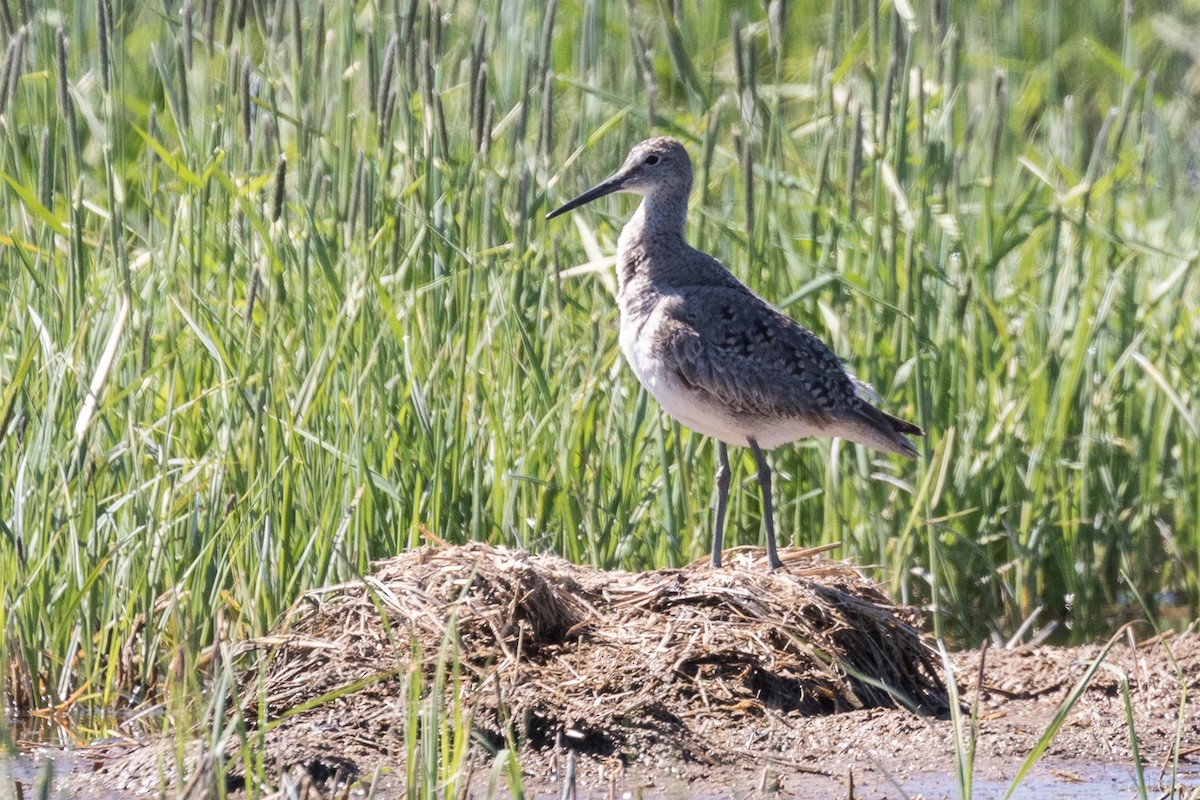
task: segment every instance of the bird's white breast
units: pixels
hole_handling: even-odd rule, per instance
[[[784,418],[766,418],[756,415],[740,414],[716,403],[687,386],[653,351],[653,330],[656,319],[653,312],[642,326],[639,320],[629,319],[623,312],[619,339],[622,352],[638,380],[670,416],[691,430],[733,445],[746,446],[751,437],[765,450],[805,437],[830,434],[800,420]]]

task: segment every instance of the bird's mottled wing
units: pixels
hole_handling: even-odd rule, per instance
[[[811,332],[743,287],[711,287],[691,291],[685,296],[665,294],[658,310],[658,355],[686,386],[712,395],[716,401],[734,411],[768,417],[790,416],[819,424],[854,412],[861,403],[852,381],[833,352]]]

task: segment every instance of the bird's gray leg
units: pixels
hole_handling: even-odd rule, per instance
[[[762,504],[766,535],[767,553],[769,568],[773,570],[780,568],[782,564],[777,554],[773,518],[773,509],[771,485],[771,470],[763,453],[754,438],[748,436],[747,441],[756,462],[762,495]]]
[[[717,493],[711,559],[711,565],[715,568],[721,567],[722,561],[723,531],[726,513],[730,481],[730,467],[728,458],[727,445],[723,442],[718,441],[718,463],[715,475]]]

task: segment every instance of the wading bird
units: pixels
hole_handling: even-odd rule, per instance
[[[680,424],[718,441],[717,490],[711,564],[720,567],[730,474],[727,445],[747,446],[753,454],[761,487],[768,562],[772,570],[782,566],[776,550],[771,493],[771,471],[763,451],[808,436],[840,437],[882,451],[917,457],[917,450],[904,434],[924,435],[921,427],[877,409],[868,399],[874,395],[867,386],[846,372],[836,355],[816,336],[742,284],[715,258],[690,246],[683,237],[693,177],[691,161],[681,142],[662,136],[636,144],[618,172],[547,215],[548,220],[615,191],[641,194],[642,202],[619,236],[617,262],[621,350],[639,381]]]

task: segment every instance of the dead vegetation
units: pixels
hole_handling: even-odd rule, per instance
[[[311,592],[295,606],[278,633],[246,643],[241,649],[249,663],[240,682],[247,716],[263,708],[274,724],[267,739],[269,756],[280,769],[305,764],[310,772],[357,772],[403,753],[407,694],[414,678],[428,681],[441,664],[460,677],[445,684],[446,701],[468,709],[475,733],[485,741],[541,749],[565,738],[576,751],[628,761],[651,755],[712,762],[722,759],[705,735],[737,721],[766,725],[781,714],[818,715],[901,703],[920,713],[941,713],[947,699],[914,613],[893,605],[851,567],[829,561],[814,550],[784,552],[785,569],[772,574],[745,556],[721,571],[702,566],[637,574],[597,571],[556,558],[474,544],[462,547],[422,548],[376,564],[365,580]]]
[[[893,797],[898,786],[917,796],[951,796],[956,730],[945,714],[944,688],[932,663],[956,676],[960,699],[978,709],[976,784],[982,794],[1000,794],[1102,651],[1107,669],[1095,673],[1041,759],[1028,790],[1048,797],[1097,781],[1131,797],[1131,765],[1140,757],[1150,785],[1163,788],[1199,786],[1200,641],[1194,629],[1110,648],[1039,646],[956,654],[935,660],[915,628],[916,614],[893,606],[851,567],[826,560],[815,551],[784,551],[785,571],[768,575],[761,560],[743,552],[723,571],[698,566],[640,574],[604,573],[549,557],[476,546],[419,550],[377,564],[364,580],[311,592],[294,607],[274,634],[235,646],[238,706],[221,744],[173,733],[138,742],[101,743],[71,752],[75,767],[62,783],[64,798],[141,797],[170,786],[182,798],[251,785],[289,797],[344,793],[358,776],[376,797],[413,796],[416,770],[437,769],[447,747],[472,742],[475,749],[455,762],[455,785],[469,795],[494,780],[498,763],[486,750],[520,746],[517,763],[531,795],[560,794],[568,787],[609,797],[626,791],[648,797],[747,795],[748,787],[776,787],[782,796],[840,796]],[[901,696],[921,714],[896,705]],[[1130,750],[1135,730],[1140,754]]]

